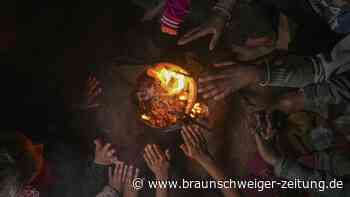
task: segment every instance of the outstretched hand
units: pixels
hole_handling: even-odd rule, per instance
[[[114,168],[110,167],[109,167],[108,171],[108,175],[109,181],[108,180],[109,185],[120,193],[122,192],[126,177],[127,171],[127,166],[122,162],[116,162]]]
[[[198,39],[205,36],[210,35],[212,36],[211,39],[209,46],[209,50],[213,50],[217,44],[224,30],[225,25],[226,21],[226,18],[217,14],[214,13],[209,19],[207,22],[193,29],[184,35],[183,37],[179,39],[178,44],[179,45],[184,45],[188,43]]]
[[[137,197],[139,190],[136,190],[133,186],[133,180],[139,177],[140,170],[137,168],[136,168],[131,165],[129,167],[128,165],[126,176],[124,188],[123,187],[124,193],[123,197]]]
[[[97,97],[102,93],[102,88],[100,87],[100,83],[96,78],[95,76],[91,75],[90,75],[87,81],[87,83],[86,87],[84,91],[84,97],[82,102],[80,105],[80,109],[87,110],[96,108],[100,105],[97,101]]]
[[[258,113],[256,113],[250,123],[249,122],[250,127],[250,131],[254,136],[257,146],[258,151],[261,156],[265,161],[266,162],[271,165],[274,166],[282,159],[282,154],[277,150],[276,146],[271,139],[276,135],[276,131],[273,129],[271,121],[271,114],[267,113],[263,115]]]
[[[261,69],[257,66],[249,65],[244,65],[236,64],[233,62],[224,62],[213,65],[218,69],[222,69],[217,72],[218,73],[205,75],[200,77],[198,81],[199,83],[199,87],[198,91],[201,96],[205,99],[211,98],[215,100],[220,100],[226,97],[232,93],[237,91],[248,86],[261,81],[263,73]]]
[[[157,179],[165,180],[168,179],[170,163],[171,156],[169,150],[167,150],[163,152],[158,145],[152,144],[153,145],[149,144],[145,147],[143,156],[145,161],[147,165],[155,175]]]
[[[113,146],[109,143],[103,144],[102,140],[98,139],[96,139],[94,140],[95,146],[95,157],[94,161],[96,164],[105,165],[110,165],[117,161],[118,160],[116,156],[115,155],[115,149],[110,146]]]
[[[193,125],[189,126],[184,126],[181,132],[182,137],[184,141],[184,144],[181,144],[180,147],[186,156],[198,162],[199,163],[205,162],[207,160],[211,158],[210,154],[207,147],[207,142],[202,132],[201,128],[197,125]]]

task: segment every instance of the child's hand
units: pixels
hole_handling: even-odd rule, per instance
[[[180,146],[180,147],[186,156],[200,163],[202,163],[206,161],[211,158],[210,154],[207,147],[207,142],[202,132],[200,127],[196,125],[191,125],[193,126],[184,126],[182,131],[181,132],[182,137],[185,143],[181,145]]]
[[[130,165],[128,168],[125,182],[124,187],[124,197],[137,197],[139,191],[135,189],[134,190],[133,184],[133,180],[139,177],[139,173],[140,171],[138,168],[134,168],[134,167]]]
[[[109,185],[120,193],[121,193],[125,182],[125,179],[127,171],[127,166],[122,162],[117,162],[114,169],[111,167],[109,167],[108,175],[109,179]]]
[[[99,104],[97,101],[97,97],[102,93],[102,88],[100,87],[100,83],[96,78],[95,76],[91,75],[90,75],[87,81],[87,85],[85,90],[84,91],[84,97],[82,102],[80,105],[80,109],[85,110],[96,108],[100,105]]]
[[[144,159],[145,160],[147,165],[152,171],[155,175],[157,179],[164,180],[168,179],[168,172],[170,165],[170,155],[168,150],[166,150],[165,154],[156,144],[150,145],[150,144],[145,147],[145,151],[143,155]]]
[[[103,146],[101,140],[97,139],[95,141],[94,139],[95,147],[95,157],[94,161],[96,164],[105,165],[111,165],[112,163],[117,161],[117,157],[115,155],[115,149],[112,148],[110,143],[104,144]]]

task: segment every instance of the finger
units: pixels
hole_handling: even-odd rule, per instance
[[[90,95],[94,94],[93,93],[96,89],[99,84],[99,81],[95,80],[95,82],[90,86],[88,94]]]
[[[219,94],[218,93],[215,97],[214,95],[214,100],[218,100],[216,101],[224,99],[225,97],[229,96],[232,91],[229,89],[227,89],[225,90]]]
[[[185,127],[183,127],[181,133],[182,137],[184,141],[187,146],[193,146],[189,138],[186,133],[187,132],[187,128]]]
[[[201,96],[205,99],[210,98],[214,98],[218,95],[223,91],[223,88],[215,88],[217,89],[213,89],[213,90],[206,93]]]
[[[108,175],[110,181],[111,179],[112,181],[113,177],[112,167],[109,167],[108,170]]]
[[[166,148],[165,153],[166,158],[169,162],[171,160],[171,156],[170,151],[171,150],[167,149]]]
[[[126,181],[129,182],[131,182],[133,175],[133,170],[134,172],[133,167],[131,164],[128,169]]]
[[[215,74],[217,75],[213,75],[205,77],[200,77],[198,80],[199,83],[204,83],[210,81],[212,81],[222,79],[229,78],[232,76],[229,74]]]
[[[234,61],[224,61],[226,62],[214,63],[213,66],[216,67],[220,67],[231,66],[237,63],[233,62]]]
[[[184,153],[187,157],[189,154],[187,146],[185,144],[181,144],[180,147],[180,148]]]
[[[121,162],[117,165],[118,167],[117,172],[115,174],[115,178],[116,180],[120,180],[121,182],[122,178],[124,166],[124,164],[125,163]]]
[[[120,161],[119,162],[117,155],[116,157],[115,155],[111,157],[111,162],[115,164],[119,163]]]
[[[90,109],[95,108],[100,106],[100,104],[99,103],[95,103],[90,105],[89,104],[86,108],[86,109]]]
[[[198,31],[203,27],[201,26],[197,26],[199,27],[194,28],[185,34],[183,37],[184,38],[188,37],[194,33]]]
[[[159,159],[164,159],[164,156],[162,155],[164,155],[161,151],[159,147],[157,145],[153,144],[152,148],[153,146],[153,151],[156,155],[158,160]]]
[[[92,93],[91,97],[95,98],[96,97],[100,94],[102,93],[102,88],[99,87],[97,90]]]
[[[194,128],[194,132],[196,133],[199,138],[201,142],[206,142],[206,139],[201,129],[198,125],[196,125],[192,128]]]
[[[135,169],[134,179],[138,178],[140,173],[140,169],[138,168]]]
[[[94,142],[95,146],[95,150],[98,151],[102,149],[102,144],[100,139],[95,139]]]
[[[144,152],[143,157],[148,167],[151,168],[152,164],[151,160],[149,159],[147,154],[145,153]]]
[[[198,92],[199,93],[201,93],[209,91],[217,87],[213,84],[207,84],[209,85],[204,85],[199,87]]]
[[[93,78],[92,74],[91,76],[90,74],[88,77],[88,82],[92,80]]]
[[[194,34],[187,36],[189,37],[183,37],[183,38],[179,40],[178,44],[181,45],[183,45],[198,39],[207,35],[210,34],[210,30],[208,29],[203,29],[198,31],[193,33]]]
[[[108,143],[103,147],[102,151],[105,153],[107,153],[109,149],[111,146],[111,145],[112,144]]]
[[[125,165],[123,171],[122,180],[123,184],[126,180],[128,169],[128,165]]]
[[[151,145],[147,145],[145,149],[145,152],[148,158],[151,162],[152,165],[156,160],[156,156],[155,158],[152,153]]]
[[[220,38],[220,35],[222,34],[218,33],[214,33],[214,34],[210,42],[209,46],[209,50],[213,50],[217,44]]]
[[[194,146],[197,144],[193,136],[192,135],[191,130],[190,132],[189,127],[186,127],[185,131],[184,129],[184,134],[187,138],[189,142],[189,145]]]
[[[195,144],[199,144],[201,140],[200,139],[200,138],[195,131],[194,132],[193,126],[188,126],[187,128],[189,132],[189,133],[191,136],[191,137],[193,140]]]
[[[108,151],[106,155],[107,157],[111,158],[114,154],[115,153],[115,149],[111,149],[113,150]]]
[[[149,153],[150,153],[153,160],[154,161],[156,161],[160,159],[157,154],[155,150],[153,145],[149,145]]]

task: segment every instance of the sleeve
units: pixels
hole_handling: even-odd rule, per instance
[[[96,195],[96,197],[121,197],[121,196],[118,191],[114,190],[111,186],[107,185],[106,185],[101,192]]]
[[[95,197],[97,193],[101,191],[104,187],[104,186],[108,184],[107,178],[108,176],[108,166],[98,165],[100,164],[95,164],[95,163],[91,161],[87,163],[87,166],[85,170],[84,176],[83,176],[81,181],[84,186],[82,189],[85,197]]]
[[[270,64],[266,65],[266,79],[265,84],[269,86],[280,86],[285,87],[300,88],[315,82],[315,73],[319,73],[319,67],[315,67],[312,60],[308,58],[297,56],[288,56],[284,61],[284,63],[280,65]]]
[[[336,32],[342,34],[346,34],[350,33],[350,11],[349,11],[339,16],[338,16],[334,23],[331,23],[331,29],[332,29]]]
[[[302,88],[305,98],[305,109],[312,111],[319,112],[323,110],[325,106],[331,104],[350,103],[350,62],[348,62],[347,58],[338,58],[337,61],[331,61],[327,64],[323,55],[313,58],[307,58],[295,56],[296,57],[288,57],[285,64],[279,66],[271,65],[266,65],[266,80],[263,85],[297,88]],[[344,71],[337,72],[341,70]]]
[[[315,109],[320,109],[324,106],[328,104],[333,104],[350,103],[350,71],[338,75],[328,80],[320,83],[309,85],[303,88],[305,97],[305,109],[313,111]]]
[[[171,35],[176,35],[179,28],[182,23],[189,12],[190,8],[190,0],[167,0],[165,4],[165,7],[162,16],[160,20],[161,24],[161,28],[162,32],[167,33]]]

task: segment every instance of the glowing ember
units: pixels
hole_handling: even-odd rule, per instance
[[[191,110],[190,116],[193,118],[202,117],[208,116],[209,111],[207,106],[201,103],[198,102],[194,104],[192,109]]]

